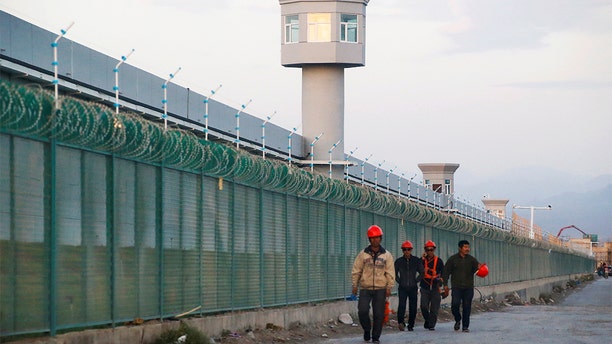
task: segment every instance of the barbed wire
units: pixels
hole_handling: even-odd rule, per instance
[[[192,131],[179,128],[164,129],[163,125],[146,119],[140,115],[125,111],[117,114],[110,108],[98,103],[89,102],[70,97],[61,97],[60,110],[54,110],[52,94],[40,88],[36,90],[24,85],[16,85],[0,79],[0,130],[51,139],[64,143],[136,160],[195,172],[221,178],[227,178],[245,184],[346,205],[352,207],[429,226],[520,245],[528,245],[559,250],[568,250],[563,246],[541,240],[531,239],[525,235],[526,231],[517,223],[509,232],[420,204],[409,199],[396,197],[363,185],[352,184],[310,172],[277,160],[267,159],[235,149],[230,145],[204,140]]]

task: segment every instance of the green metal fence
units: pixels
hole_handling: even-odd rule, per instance
[[[471,240],[474,256],[488,264],[492,273],[479,284],[494,284],[591,271],[592,259],[561,247],[517,237],[493,227],[487,227],[364,187],[328,179],[271,159],[265,160],[227,146],[204,140],[190,132],[177,129],[163,130],[162,126],[129,113],[115,114],[109,108],[69,98],[62,98],[62,109],[55,111],[48,93],[0,81],[0,338],[28,333],[47,333],[99,325],[114,325],[138,318],[148,319],[169,317],[200,306],[199,313],[206,314],[345,298],[350,292],[350,270],[356,253],[368,244],[364,233],[369,224],[380,224],[385,233],[383,245],[398,256],[400,243],[411,239],[417,247],[430,238],[438,243],[438,253],[444,260],[457,251],[456,244],[461,238]]]

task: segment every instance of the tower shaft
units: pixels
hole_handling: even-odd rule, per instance
[[[344,138],[344,67],[331,64],[316,64],[314,65],[303,65],[302,70],[302,119],[303,137],[307,140],[303,151],[314,152],[314,160],[329,160],[329,151],[339,140]],[[344,145],[342,140],[332,151],[332,161],[344,160]],[[343,167],[336,165],[332,169],[332,178],[342,179]],[[314,170],[324,173],[329,172],[329,166],[317,165]],[[323,132],[324,133],[314,145],[312,151],[310,146],[315,137]]]

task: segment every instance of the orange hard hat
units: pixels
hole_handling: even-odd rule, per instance
[[[426,248],[431,247],[436,248],[436,246],[435,242],[434,242],[430,240],[429,240],[425,243],[424,247]]]
[[[381,228],[380,227],[376,225],[373,225],[369,227],[367,233],[368,238],[379,237],[383,236],[383,232]]]
[[[404,241],[406,242],[402,243],[401,248],[413,248],[413,244],[409,241]]]
[[[487,265],[484,263],[483,263],[480,268],[476,271],[476,275],[482,278],[486,277],[488,275],[489,271]]]

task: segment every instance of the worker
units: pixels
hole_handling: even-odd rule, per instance
[[[413,245],[410,241],[405,241],[401,246],[403,255],[396,260],[394,264],[395,270],[395,279],[398,284],[398,306],[397,315],[398,327],[400,331],[404,331],[407,326],[408,331],[413,331],[417,312],[418,283],[421,279],[423,274],[423,264],[420,258],[412,255]],[[404,321],[406,310],[406,304],[408,300],[408,320],[407,325]]]
[[[361,326],[364,331],[363,337],[366,342],[372,340],[372,343],[380,343],[380,338],[382,331],[384,316],[386,299],[391,295],[391,290],[395,283],[394,276],[395,276],[393,255],[381,245],[383,234],[382,229],[376,225],[371,225],[367,231],[367,235],[370,245],[358,253],[355,259],[352,270],[352,292],[355,296],[359,290],[358,311],[358,315]],[[369,315],[370,309],[370,303],[372,308],[373,317],[372,322]]]
[[[476,258],[470,255],[470,243],[466,240],[460,240],[458,243],[459,251],[448,259],[443,271],[443,276],[444,292],[448,293],[449,289],[448,285],[450,276],[450,283],[452,287],[451,300],[451,310],[455,320],[454,329],[457,332],[461,327],[463,332],[469,332],[471,308],[474,292],[474,275],[483,264],[480,264]]]
[[[448,293],[440,294],[440,286],[442,282],[442,274],[444,267],[444,263],[442,259],[435,255],[436,243],[428,239],[424,246],[425,251],[422,255],[422,259],[424,267],[424,275],[420,283],[421,299],[421,310],[424,320],[424,328],[434,332],[442,298],[448,296]]]

